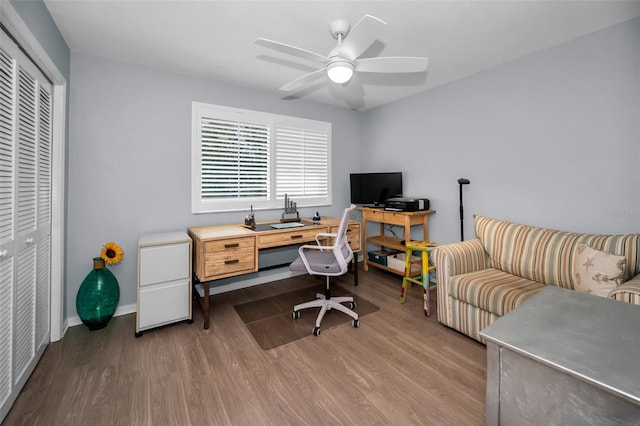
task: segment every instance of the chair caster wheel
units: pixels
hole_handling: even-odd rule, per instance
[[[349,302],[349,306],[348,304],[349,309],[353,309],[352,310],[356,308],[356,302]]]
[[[292,316],[293,319],[299,319],[301,315],[300,311],[293,311]]]
[[[355,328],[359,328],[360,325],[359,320],[360,319],[354,319],[352,323],[353,327]]]
[[[312,332],[314,336],[319,336],[321,332],[320,327],[314,327],[313,331]]]

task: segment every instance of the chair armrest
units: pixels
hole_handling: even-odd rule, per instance
[[[630,280],[615,288],[609,293],[608,297],[619,301],[633,304],[640,305],[640,273]]]
[[[453,326],[452,299],[449,294],[449,282],[451,277],[461,274],[485,269],[490,266],[490,260],[479,239],[473,239],[456,243],[448,244],[436,247],[433,251],[433,258],[436,269],[437,283],[437,309],[438,319],[441,323],[451,327]]]
[[[307,244],[305,245],[299,246],[298,250],[300,254],[301,253],[305,250],[329,250],[333,248],[335,246],[326,246],[318,244],[315,245],[311,244]]]
[[[316,233],[316,237],[324,236],[327,237],[337,237],[337,234],[335,233],[327,233],[321,232],[317,234]]]
[[[331,233],[321,232],[316,234],[315,239],[317,244],[321,246],[321,244],[320,240],[324,237],[325,238],[337,238],[337,234],[335,233]],[[337,244],[337,239],[336,239],[333,246],[325,246],[325,248],[334,247],[336,242]]]

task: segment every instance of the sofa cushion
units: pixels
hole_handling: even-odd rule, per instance
[[[625,257],[624,276],[623,274],[622,282],[628,281],[640,273],[640,234],[627,234],[625,235],[583,235],[579,242],[583,243],[595,249],[607,252],[616,255],[620,255]]]
[[[575,249],[574,275],[574,280],[575,290],[603,297],[607,297],[612,290],[622,283],[624,275],[625,257],[594,249],[580,242]]]
[[[454,298],[493,314],[501,316],[516,308],[525,300],[543,289],[546,285],[493,268],[454,276],[450,278],[449,295]]]
[[[626,256],[625,281],[640,273],[640,234],[608,235],[583,234],[552,230],[475,215],[475,231],[491,260],[491,267],[531,280],[570,289],[574,289],[574,253],[578,243],[584,243],[598,250],[606,251],[613,254]]]

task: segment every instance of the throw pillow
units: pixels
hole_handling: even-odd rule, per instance
[[[608,297],[609,292],[623,282],[626,257],[596,250],[583,243],[579,243],[576,247],[574,261],[575,290],[604,297]]]

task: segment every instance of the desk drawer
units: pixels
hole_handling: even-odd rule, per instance
[[[384,223],[392,224],[397,225],[405,225],[407,216],[401,212],[388,211],[382,210],[365,210],[364,212],[363,219],[368,221]]]
[[[189,279],[175,281],[147,286],[140,288],[138,312],[138,331],[190,318],[190,308],[191,304],[190,293],[190,283]]]
[[[223,240],[204,241],[204,275],[210,279],[215,276],[228,275],[237,272],[247,272],[256,270],[255,253],[255,237],[232,238]]]
[[[405,226],[406,222],[407,216],[397,212],[385,211],[383,213],[383,218],[382,222],[390,224],[399,225]]]
[[[358,223],[348,224],[347,233],[347,239],[351,248],[353,252],[358,252],[361,248],[361,243],[360,245],[361,237],[360,224]],[[330,230],[331,233],[337,233],[339,226],[333,226]],[[328,243],[333,243],[333,240]]]
[[[258,245],[259,249],[297,244],[302,243],[315,242],[315,236],[320,232],[327,232],[327,227],[315,226],[313,227],[297,228],[294,230],[289,230],[285,232],[269,232],[258,236]]]
[[[380,209],[381,210],[364,210],[363,213],[363,219],[366,220],[376,222],[383,222],[384,220],[384,211]]]
[[[181,279],[189,279],[190,273],[189,260],[190,262],[190,242],[184,242],[184,243],[139,247],[139,262],[141,266],[139,269],[139,280],[140,286],[144,286]]]

